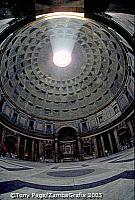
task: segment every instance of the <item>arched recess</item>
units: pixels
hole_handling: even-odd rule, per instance
[[[61,161],[71,161],[75,160],[79,158],[78,149],[77,137],[77,133],[75,129],[71,127],[63,127],[58,131],[57,135],[58,143],[58,160]]]
[[[5,144],[6,150],[9,154],[16,154],[16,149],[17,137],[12,135],[9,135],[5,137],[4,146]]]
[[[62,132],[67,129],[70,131],[70,129],[73,133],[77,134],[78,130],[76,127],[70,126],[63,126],[59,127],[56,131],[56,135],[58,135]]]

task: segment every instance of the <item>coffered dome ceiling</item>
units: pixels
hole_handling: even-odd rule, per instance
[[[6,44],[3,56],[1,62],[1,77],[2,89],[7,96],[17,108],[29,114],[39,118],[54,120],[72,120],[82,118],[93,114],[104,108],[116,98],[123,88],[125,78],[126,64],[126,54],[118,36],[106,27],[94,21],[73,15],[71,16],[56,15],[55,17],[46,17],[29,24],[21,29],[13,36],[11,41]],[[65,47],[71,52],[72,59],[70,64],[65,67],[58,67],[53,62],[53,52],[62,47]]]

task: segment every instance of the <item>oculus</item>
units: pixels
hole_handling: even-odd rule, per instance
[[[70,52],[69,52],[66,50],[60,50],[56,52],[55,52],[53,56],[53,61],[56,66],[60,67],[64,67],[68,66],[71,62],[71,56]]]

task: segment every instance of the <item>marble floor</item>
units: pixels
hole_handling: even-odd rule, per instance
[[[106,157],[100,158],[93,160],[87,160],[79,162],[52,163],[43,163],[33,162],[7,158],[0,158],[0,200],[19,199],[85,199],[94,199],[117,200],[125,200],[134,199],[134,180],[135,176],[134,171],[134,150],[135,149],[131,148],[120,152]]]

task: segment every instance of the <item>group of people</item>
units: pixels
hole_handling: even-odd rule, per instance
[[[127,149],[134,146],[134,139],[132,138],[130,138],[130,141],[123,141],[123,143],[120,143],[120,151]]]
[[[7,157],[12,158],[16,156],[10,152],[8,152],[8,149],[6,144],[4,143],[2,144],[0,144],[0,157]]]

